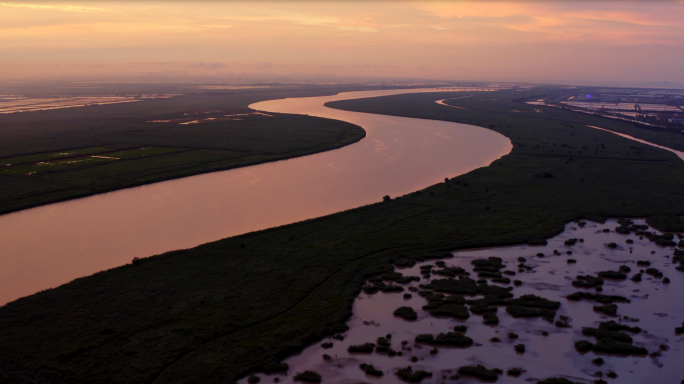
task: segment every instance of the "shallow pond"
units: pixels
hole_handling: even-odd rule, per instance
[[[453,252],[454,258],[444,260],[447,267],[460,267],[468,271],[473,279],[478,279],[471,263],[475,258],[501,257],[505,270],[514,271],[515,275],[502,274],[512,280],[510,284],[495,283],[488,279],[488,286],[514,287],[511,292],[516,298],[530,294],[561,303],[552,322],[539,318],[515,318],[508,313],[505,306],[496,306],[499,325],[484,325],[482,316],[471,312],[468,319],[460,320],[453,317],[434,316],[422,308],[429,302],[419,293],[420,286],[445,277],[435,274],[407,284],[386,283],[404,287],[404,292],[390,293],[360,294],[354,304],[352,317],[348,323],[350,330],[342,335],[343,339],[329,338],[310,346],[300,353],[285,360],[290,366],[288,374],[259,375],[262,383],[279,382],[292,383],[295,373],[311,370],[323,375],[322,383],[398,383],[397,370],[409,366],[430,372],[433,376],[424,379],[422,383],[479,383],[478,379],[463,376],[451,379],[461,366],[479,364],[488,369],[499,368],[505,372],[498,376],[498,383],[533,382],[550,377],[562,376],[577,382],[591,383],[598,379],[619,383],[679,383],[684,377],[684,336],[675,335],[675,328],[681,326],[684,319],[684,307],[681,303],[684,290],[684,272],[677,271],[672,260],[673,248],[660,246],[644,237],[616,233],[617,221],[610,220],[602,224],[587,222],[583,227],[575,222],[567,225],[563,233],[549,240],[546,246],[522,246],[469,250]],[[575,349],[574,343],[584,339],[596,344],[596,338],[581,334],[583,327],[598,327],[599,323],[611,320],[632,327],[637,326],[644,330],[638,333],[627,332],[633,339],[633,345],[645,347],[649,355],[623,356],[592,351],[581,353]],[[467,347],[436,346],[414,341],[417,335],[453,332],[459,324],[468,327],[465,336],[472,338],[473,344]],[[600,271],[617,271],[621,265],[631,269],[626,280],[605,279],[601,291],[573,286],[577,275],[596,275]],[[596,294],[624,296],[631,302],[617,301],[617,316],[611,316],[592,309],[603,304],[585,299],[574,301],[565,297],[577,291]],[[388,336],[393,350],[402,353],[390,357],[389,353],[349,353],[348,346],[378,342],[378,337]],[[660,270],[664,275],[660,277],[644,273],[640,282],[631,281],[632,276],[649,267],[636,265],[639,260],[650,261],[650,267]],[[421,276],[421,266],[433,265],[433,270],[440,270],[435,261],[420,263],[410,268],[396,268],[405,276]],[[414,308],[418,320],[409,321],[392,314],[401,306]],[[382,377],[367,375],[360,367],[361,363],[370,364],[383,373]],[[518,367],[525,371],[518,377],[507,375],[508,369]],[[568,328],[555,325],[567,315]],[[518,353],[513,347],[524,343],[525,353]],[[599,356],[605,361],[601,367],[591,361]],[[579,239],[574,245],[566,245],[566,240]],[[526,258],[521,273],[519,257]],[[507,336],[510,332],[519,335],[516,340]],[[614,380],[608,376],[611,371],[618,375]],[[464,296],[470,300],[484,296]],[[330,361],[324,361],[324,353],[331,357]],[[323,348],[323,343],[332,343],[331,347]],[[634,220],[634,224],[644,224],[642,220]],[[671,280],[669,284],[664,284],[665,276]],[[512,283],[519,279],[522,284],[517,286]],[[491,342],[496,336],[501,342]]]

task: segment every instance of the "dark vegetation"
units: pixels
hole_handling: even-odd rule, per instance
[[[597,294],[586,292],[579,291],[571,294],[566,297],[568,300],[577,301],[583,299],[592,300],[604,304],[610,304],[614,301],[627,302],[629,304],[630,300],[622,296],[616,295],[609,295]]]
[[[684,135],[638,129],[629,124],[542,107],[543,113],[513,113],[527,107],[514,102],[516,98],[534,95],[528,92],[495,92],[457,101],[465,110],[436,105],[435,100],[449,98],[449,94],[413,94],[332,103],[337,108],[468,123],[491,128],[509,137],[515,146],[511,153],[490,165],[413,194],[321,218],[244,235],[140,260],[137,265],[128,265],[106,271],[10,303],[0,309],[0,381],[18,383],[32,382],[151,383],[186,382],[227,382],[257,370],[272,369],[282,358],[321,338],[344,332],[354,299],[367,279],[391,271],[391,263],[410,265],[417,260],[442,258],[457,249],[536,242],[560,233],[567,222],[578,219],[684,214],[684,164],[674,154],[583,126],[588,123],[684,149]],[[473,290],[498,298],[509,293],[505,288],[454,280],[433,283],[427,289],[462,295]],[[534,177],[541,172],[552,172],[553,178]],[[102,332],[104,322],[109,324],[109,333]]]
[[[138,102],[0,115],[0,214],[30,207],[169,179],[300,156],[340,147],[362,139],[366,135],[362,128],[345,122],[299,115],[275,114],[257,114],[247,106],[254,102],[278,98],[332,94],[344,89],[338,88],[259,90],[190,94],[167,99],[157,99]],[[179,124],[195,120],[200,123]]]
[[[463,335],[463,334],[455,332],[449,332],[447,333],[441,333],[435,337],[430,334],[423,334],[416,336],[415,341],[427,343],[433,345],[441,345],[452,346],[465,347],[469,346],[473,344],[473,340],[469,337]]]
[[[417,318],[417,314],[413,308],[405,306],[395,309],[394,314],[396,316],[401,317],[407,320],[416,320]]]
[[[504,373],[498,369],[487,369],[483,365],[479,365],[475,365],[465,366],[459,367],[458,371],[459,375],[466,376],[475,377],[482,380],[493,381],[497,380],[499,374]]]
[[[372,365],[371,365],[364,363],[360,364],[361,371],[362,370],[367,374],[373,376],[379,377],[383,376],[383,372],[382,371],[377,369]]]
[[[652,227],[661,231],[672,232],[684,232],[684,217],[673,215],[658,215],[647,218],[646,223]]]
[[[585,340],[578,341],[575,345],[576,349],[581,352],[585,352],[591,350],[598,352],[619,354],[624,355],[646,355],[647,351],[645,348],[631,345],[633,341],[632,336],[622,331],[627,331],[633,333],[637,333],[641,332],[641,328],[637,327],[632,327],[612,321],[601,322],[598,328],[583,328],[582,333],[587,336],[591,336],[597,338],[597,343],[595,344]],[[603,359],[598,358],[593,360],[595,364],[599,365],[603,364]]]
[[[312,371],[303,371],[305,372],[297,373],[294,378],[297,381],[299,381],[311,383],[320,383],[322,378],[321,379],[321,375],[316,372]]]
[[[399,369],[397,372],[397,376],[402,379],[409,382],[420,382],[424,379],[428,377],[432,377],[432,373],[422,370],[413,370],[411,366],[407,366],[407,367]]]

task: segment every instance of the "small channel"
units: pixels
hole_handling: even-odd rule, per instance
[[[309,370],[321,374],[323,383],[349,384],[403,382],[396,376],[399,369],[409,366],[414,370],[424,370],[432,374],[421,383],[477,383],[478,379],[458,374],[458,367],[481,364],[487,369],[501,369],[497,383],[535,382],[550,377],[564,377],[574,382],[591,383],[599,379],[614,383],[679,383],[684,377],[684,336],[675,333],[675,328],[683,325],[684,311],[681,300],[684,289],[684,273],[677,270],[673,255],[682,235],[674,236],[673,242],[664,247],[648,239],[645,232],[661,235],[658,231],[641,227],[642,233],[619,234],[615,230],[620,224],[614,219],[604,223],[574,222],[567,224],[563,233],[549,240],[547,245],[502,247],[453,252],[454,258],[443,260],[446,267],[461,267],[467,271],[472,279],[481,279],[474,270],[473,260],[499,257],[504,266],[500,271],[511,271],[502,275],[511,279],[511,284],[497,283],[486,277],[487,285],[510,289],[515,298],[530,294],[561,303],[553,319],[514,317],[507,312],[506,306],[495,305],[499,325],[484,325],[482,315],[474,314],[471,303],[469,317],[463,320],[447,316],[434,316],[422,307],[428,304],[425,285],[449,277],[433,273],[443,269],[437,261],[421,262],[410,268],[395,268],[404,276],[419,276],[419,281],[401,284],[385,280],[386,284],[401,287],[401,292],[360,294],[355,301],[348,331],[314,344],[284,361],[289,364],[288,373],[259,375],[261,383],[292,383],[296,374]],[[625,326],[642,328],[642,332],[624,332],[634,339],[631,345],[645,348],[649,354],[626,356],[592,351],[579,353],[574,346],[577,341],[586,340],[596,344],[597,338],[581,334],[584,327],[598,328],[600,323],[612,320]],[[467,326],[465,336],[472,338],[473,344],[467,347],[435,345],[416,341],[417,335],[454,332],[456,326]],[[593,309],[604,304],[587,299],[569,300],[568,295],[576,292],[622,296],[631,302],[616,300],[617,312],[615,317]],[[621,265],[629,268],[626,279],[604,278],[601,290],[573,286],[579,274],[597,276],[599,271],[618,271]],[[385,352],[353,353],[348,351],[350,346],[378,342],[378,337],[386,337],[396,355]],[[412,307],[418,318],[410,321],[394,315],[393,311],[404,306]],[[359,364],[369,364],[382,373],[381,377],[365,374]],[[511,367],[523,369],[520,377],[506,374]],[[421,271],[429,264],[434,272],[427,277],[421,277]],[[525,345],[525,353],[516,352],[514,345]],[[638,283],[631,278],[641,271],[645,271]],[[644,220],[634,220],[630,226],[645,225]],[[591,361],[599,357],[605,362],[599,366]],[[471,300],[484,297],[464,295],[465,299]],[[649,266],[639,265],[637,261],[649,261]],[[567,326],[557,326],[556,321],[566,322]],[[517,339],[509,338],[509,333],[517,334]],[[613,380],[609,375],[610,371],[618,376]],[[660,275],[646,268],[660,270]],[[519,280],[522,285],[514,285],[513,280]],[[240,383],[247,383],[249,378],[243,378]]]

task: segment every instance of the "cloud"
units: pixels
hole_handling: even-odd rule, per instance
[[[81,13],[92,12],[110,12],[112,11],[102,8],[91,7],[68,5],[56,5],[34,4],[26,4],[4,3],[0,3],[0,6],[16,8],[21,8],[33,10],[56,10],[66,12],[77,12]]]

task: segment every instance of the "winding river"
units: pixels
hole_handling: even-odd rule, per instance
[[[76,278],[128,263],[133,259],[189,247],[231,236],[317,217],[379,201],[387,194],[393,197],[411,192],[486,165],[510,152],[512,145],[507,138],[491,130],[464,124],[342,111],[324,107],[325,102],[340,100],[419,92],[435,92],[435,89],[349,92],[332,96],[265,101],[249,106],[260,111],[304,114],[346,121],[364,127],[368,136],[359,142],[339,149],[303,157],[172,180],[34,208],[0,216],[0,305],[30,294],[66,283]]]

